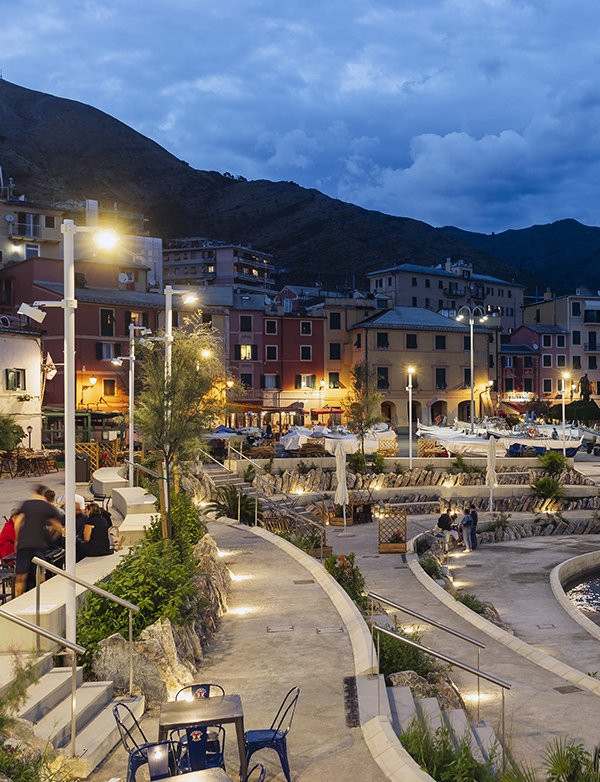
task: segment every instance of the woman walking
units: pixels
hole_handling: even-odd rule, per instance
[[[463,540],[465,551],[469,553],[472,551],[471,538],[471,529],[473,525],[473,520],[471,515],[469,506],[465,506],[464,513],[461,524]]]

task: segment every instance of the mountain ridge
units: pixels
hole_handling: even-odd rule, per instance
[[[84,103],[50,95],[0,80],[0,162],[6,175],[15,178],[17,192],[25,192],[29,198],[52,202],[90,198],[146,214],[151,232],[166,239],[182,236],[199,236],[252,245],[275,255],[276,265],[282,272],[280,281],[349,286],[354,278],[362,281],[367,271],[409,261],[431,266],[449,257],[472,262],[479,272],[516,280],[532,286],[536,278],[528,269],[487,250],[482,236],[450,227],[439,229],[413,218],[396,217],[331,198],[313,188],[304,188],[295,183],[237,178],[214,171],[194,169],[154,141],[110,115]]]

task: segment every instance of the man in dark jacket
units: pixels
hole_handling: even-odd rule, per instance
[[[472,522],[469,532],[470,536],[470,546],[473,551],[477,548],[477,534],[478,514],[475,507],[472,503],[470,506],[469,515],[471,516]]]

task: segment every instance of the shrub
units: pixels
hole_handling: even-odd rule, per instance
[[[490,530],[494,531],[497,529],[504,529],[508,526],[511,517],[510,513],[501,512],[493,515],[492,520],[490,524]]]
[[[442,572],[441,567],[437,559],[434,556],[428,555],[419,559],[419,563],[423,569],[431,578],[438,579],[442,578]]]
[[[546,474],[553,477],[558,476],[567,468],[567,458],[561,453],[554,451],[550,451],[538,456],[538,460]]]
[[[439,668],[433,659],[416,648],[407,645],[392,637],[379,633],[379,644],[380,672],[386,677],[393,673],[410,670],[414,671],[419,675],[425,677]],[[422,635],[418,632],[408,633],[397,627],[391,627],[397,634],[419,643]]]
[[[538,499],[553,499],[559,501],[563,501],[566,497],[565,493],[557,479],[547,476],[538,479],[530,485]]]
[[[308,527],[301,530],[295,530],[292,532],[285,530],[276,533],[281,537],[306,552],[321,548],[322,542],[324,546],[323,537],[319,530],[313,527]]]
[[[483,615],[485,612],[485,605],[475,594],[459,592],[455,594],[455,599],[463,604],[476,613]]]
[[[300,460],[297,466],[297,470],[300,475],[305,475],[312,470],[316,469],[316,465],[313,463],[308,464],[302,460]]]
[[[451,464],[450,472],[453,474],[461,473],[472,474],[481,474],[485,473],[485,469],[479,466],[468,464],[461,455],[458,455],[455,460]]]
[[[364,473],[366,469],[366,461],[364,456],[359,450],[354,453],[349,455],[348,460],[348,467],[350,471],[356,474],[359,473]]]
[[[365,580],[359,568],[355,563],[355,554],[350,552],[347,556],[343,554],[338,556],[334,555],[329,556],[325,559],[323,564],[328,573],[330,573],[351,598],[362,610],[366,610],[368,603],[368,599],[364,593],[365,585]]]
[[[12,416],[0,414],[0,450],[12,451],[16,449],[21,441],[25,436],[25,432],[21,426],[17,424]]]
[[[398,462],[396,462],[393,469],[394,469],[394,473],[397,475],[402,475],[405,471],[401,464]]]
[[[433,543],[432,538],[424,536],[420,536],[417,540],[415,546],[415,552],[419,555],[423,554],[430,549]]]
[[[273,470],[273,466],[274,458],[275,457],[271,456],[263,467],[264,472],[268,474],[272,474]]]
[[[256,472],[255,466],[251,464],[245,470],[243,475],[245,483],[251,483],[255,480]]]
[[[237,519],[238,515],[238,502],[239,500],[240,518],[240,522],[249,526],[254,525],[255,519],[255,506],[256,500],[251,496],[239,491],[235,486],[226,486],[217,487],[212,501],[206,508],[207,511],[214,511],[217,515],[224,516],[233,519]],[[260,502],[258,508],[258,518],[262,518],[262,510]]]
[[[385,467],[385,460],[382,454],[378,453],[375,453],[372,458],[371,467],[373,473],[378,474],[383,474]]]
[[[180,539],[166,540],[143,540],[123,557],[113,572],[100,584],[108,591],[137,605],[141,610],[133,615],[133,637],[137,638],[142,630],[159,619],[169,619],[175,624],[182,624],[199,615],[204,607],[203,599],[199,595],[194,579],[197,566],[193,556],[191,547]],[[78,642],[88,649],[83,663],[89,672],[99,641],[117,632],[127,638],[128,626],[128,611],[95,594],[89,593],[85,598],[78,612]]]
[[[172,532],[174,537],[191,546],[195,545],[206,532],[206,528],[200,517],[200,513],[189,496],[185,492],[171,493],[170,500]],[[155,517],[146,532],[146,539],[155,542],[162,539],[162,528],[159,517]]]

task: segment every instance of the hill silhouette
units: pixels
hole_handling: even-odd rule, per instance
[[[392,263],[406,261],[433,264],[452,256],[474,262],[479,271],[528,282],[528,275],[458,237],[417,220],[391,216],[333,199],[314,189],[303,188],[293,182],[247,181],[213,171],[196,170],[151,140],[106,113],[82,103],[37,92],[0,79],[0,161],[5,177],[14,177],[17,193],[25,193],[29,199],[58,202],[68,199],[97,198],[105,207],[117,202],[120,207],[143,212],[149,219],[149,232],[167,239],[178,236],[203,236],[235,242],[244,242],[274,254],[283,279],[308,284],[318,279],[328,285],[358,283],[367,271]]]

